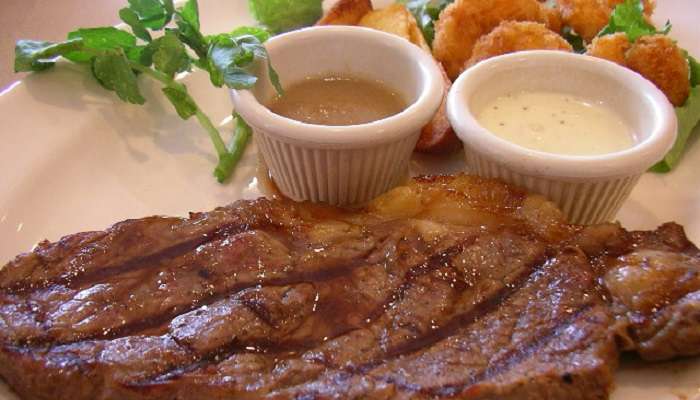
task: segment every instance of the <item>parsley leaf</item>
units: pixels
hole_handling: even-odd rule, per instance
[[[185,71],[190,68],[190,59],[184,46],[175,33],[168,31],[165,35],[153,41],[149,46],[149,51],[152,52],[152,60],[154,65],[157,70],[162,72],[171,77],[176,73]]]
[[[243,35],[237,38],[242,47],[248,51],[252,51],[255,57],[260,60],[264,60],[267,66],[268,78],[279,95],[283,95],[283,89],[280,83],[279,77],[271,64],[267,50],[257,36],[251,35]]]
[[[624,2],[617,5],[611,14],[609,22],[597,35],[600,36],[618,32],[625,32],[630,42],[636,41],[639,37],[659,33],[666,34],[671,30],[671,25],[667,22],[663,29],[659,31],[647,21],[644,15],[644,6],[641,0],[625,0]]]
[[[62,56],[73,62],[89,64],[94,78],[106,89],[115,92],[122,101],[141,105],[146,101],[139,89],[136,73],[158,81],[163,85],[162,91],[181,118],[188,119],[194,116],[210,137],[219,159],[215,172],[217,178],[221,183],[230,176],[251,134],[251,130],[241,118],[237,117],[236,133],[229,149],[226,145],[218,130],[198,106],[187,90],[186,86],[174,79],[176,73],[189,70],[192,64],[203,69],[209,73],[212,83],[219,87],[225,85],[232,88],[250,88],[257,82],[258,62],[266,63],[270,81],[280,93],[282,89],[277,75],[271,65],[267,51],[262,44],[271,35],[265,29],[254,27],[241,27],[229,33],[205,37],[201,34],[197,0],[187,0],[182,7],[175,9],[172,0],[129,0],[129,5],[119,11],[120,18],[131,27],[132,33],[112,27],[82,28],[69,33],[67,41],[56,43],[43,41],[21,40],[16,43],[14,71],[40,71],[52,67],[57,57]],[[156,39],[152,39],[152,31],[165,29],[165,33]],[[174,26],[166,27],[174,17]],[[188,47],[195,53],[196,58],[188,51]]]
[[[172,15],[172,0],[168,6],[159,0],[129,0],[129,7],[138,17],[145,27],[155,30],[159,30],[161,29],[170,22]]]
[[[179,11],[179,16],[186,22],[195,30],[199,31],[200,29],[198,6],[197,2],[193,0],[188,0]]]
[[[211,81],[216,87],[225,84],[232,89],[246,89],[251,87],[258,81],[253,71],[253,61],[258,59],[267,63],[268,75],[278,94],[283,92],[278,76],[271,65],[267,51],[257,36],[246,34],[239,36],[228,34],[220,34],[209,38],[210,46],[208,52],[209,68]]]
[[[228,67],[223,73],[223,79],[225,83],[229,88],[238,89],[248,89],[252,87],[257,82],[258,78],[245,70],[241,68],[237,67]]]
[[[580,54],[585,53],[586,49],[584,41],[582,37],[577,34],[569,27],[565,26],[562,30],[561,36],[570,44],[575,52]]]
[[[192,0],[188,0],[184,7],[175,12],[175,21],[177,28],[175,31],[179,39],[193,50],[200,59],[206,59],[207,55],[207,41],[199,30],[199,24],[198,15],[194,12],[197,10],[196,5],[196,1]],[[191,3],[195,3],[195,6],[186,6]]]
[[[127,50],[136,46],[136,37],[130,33],[113,27],[100,27],[96,28],[87,28],[79,29],[68,34],[68,39],[82,39],[85,50],[98,50],[121,49]],[[62,55],[68,59],[75,62],[87,62],[91,60],[93,56],[92,52],[88,51],[77,51]]]
[[[267,41],[271,35],[269,31],[265,29],[260,27],[255,27],[243,26],[236,29],[229,33],[230,36],[237,36],[250,35],[255,36],[260,43]]]
[[[137,46],[130,48],[126,49],[125,51],[128,59],[132,61],[140,64],[147,67],[152,65],[153,50],[150,45],[146,46],[137,45]]]
[[[20,40],[16,43],[14,69],[15,72],[28,71],[39,71],[44,70],[54,65],[54,58],[58,56],[73,52],[82,49],[84,42],[80,39],[74,39],[59,43],[55,43],[43,41],[24,40]]]
[[[163,5],[166,13],[166,24],[170,22],[172,17],[173,14],[174,16],[175,10],[173,0],[162,0]]]
[[[152,38],[145,25],[138,16],[132,9],[128,8],[121,8],[119,12],[120,19],[125,23],[130,26],[135,36],[145,41],[150,42]]]
[[[130,103],[139,104],[143,104],[145,101],[141,94],[136,81],[136,76],[130,66],[129,61],[122,49],[106,50],[92,60],[92,70],[93,74],[100,84],[105,88],[116,92],[119,98]]]

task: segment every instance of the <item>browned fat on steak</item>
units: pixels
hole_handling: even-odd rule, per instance
[[[341,398],[607,399],[620,350],[633,350],[651,360],[700,353],[700,255],[676,224],[668,224],[652,232],[627,232],[614,223],[587,227],[567,225],[553,204],[500,183],[466,176],[421,178],[385,194],[360,213],[280,200],[241,201],[207,213],[193,213],[188,219],[156,217],[121,222],[104,231],[70,235],[55,243],[42,242],[33,252],[19,256],[0,271],[0,374],[23,399],[314,399]]]

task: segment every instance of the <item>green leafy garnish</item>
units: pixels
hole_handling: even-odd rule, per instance
[[[145,41],[150,42],[152,39],[150,34],[145,24],[132,9],[128,8],[124,8],[119,11],[120,19],[125,23],[130,26],[135,36]]]
[[[128,49],[136,46],[136,37],[128,32],[112,27],[99,27],[97,28],[89,28],[79,29],[68,34],[68,39],[83,39],[83,48],[89,50],[72,52],[65,54],[61,54],[66,58],[74,62],[89,62],[95,54],[90,53],[89,49],[98,50]]]
[[[199,31],[200,27],[198,5],[196,0],[188,0],[181,9],[178,13],[179,17],[186,22],[195,30]]]
[[[322,0],[249,0],[249,9],[254,18],[272,32],[277,33],[284,32],[312,24],[318,20],[322,14]]]
[[[700,85],[700,64],[693,56],[687,55],[689,65],[690,75],[690,82],[691,86],[696,86]]]
[[[255,65],[265,63],[271,83],[281,93],[282,89],[263,43],[271,35],[265,29],[254,27],[242,27],[231,32],[206,37],[201,33],[197,0],[187,0],[182,7],[175,9],[172,0],[129,0],[129,5],[119,11],[120,18],[132,29],[132,33],[112,27],[84,28],[69,33],[67,40],[59,43],[27,40],[18,40],[15,50],[15,71],[42,71],[54,65],[57,57],[61,56],[73,62],[89,65],[93,76],[106,89],[115,92],[122,101],[140,105],[146,101],[139,89],[137,74],[158,80],[163,86],[162,91],[181,118],[188,119],[195,116],[209,136],[220,159],[213,173],[219,182],[225,181],[231,174],[242,154],[251,134],[250,128],[241,117],[237,117],[234,136],[228,148],[219,132],[190,95],[185,85],[175,80],[176,73],[190,70],[193,65],[207,71],[214,86],[241,89],[251,88],[258,80]],[[168,26],[173,19],[175,26]]]
[[[644,18],[644,6],[641,0],[625,0],[624,2],[617,5],[611,14],[609,22],[597,35],[600,36],[618,32],[625,32],[630,42],[636,41],[639,37],[658,33],[667,34],[671,28],[669,21],[660,32]]]
[[[161,0],[129,0],[129,9],[133,11],[139,18],[144,27],[154,30],[159,30],[169,23],[174,12],[174,8],[172,0],[163,1]]]
[[[127,102],[135,104],[142,104],[146,102],[139,90],[135,75],[129,64],[130,62],[127,58],[122,49],[116,49],[112,50],[106,50],[92,59],[92,71],[94,76],[101,85],[108,90],[115,91],[120,99]]]
[[[399,2],[404,3],[409,10],[414,16],[420,28],[427,43],[432,46],[432,44],[435,34],[434,22],[438,20],[440,12],[455,0],[399,0]]]
[[[58,43],[53,43],[44,41],[24,40],[20,40],[16,43],[15,50],[14,72],[31,71],[42,71],[54,65],[56,57],[76,51],[83,47],[83,43],[82,39],[76,39]]]
[[[252,130],[248,125],[241,117],[234,113],[235,123],[233,138],[229,146],[224,160],[217,167],[214,173],[218,180],[221,182],[226,179],[226,170],[238,163],[243,154],[252,134]]]
[[[202,59],[206,58],[207,52],[207,43],[203,35],[199,30],[199,24],[198,7],[196,6],[196,0],[188,0],[180,11],[175,13],[175,21],[177,26],[176,33],[181,41],[187,45],[195,52],[198,57]],[[193,2],[195,5],[191,5]]]
[[[149,54],[151,54],[152,62],[156,69],[171,77],[176,73],[189,70],[190,66],[190,58],[183,43],[177,37],[175,33],[168,31],[165,35],[153,41],[148,47]]]
[[[663,159],[650,169],[655,172],[668,172],[678,164],[694,128],[700,123],[700,64],[686,52],[690,73],[690,83],[691,89],[690,94],[683,106],[675,108],[678,124],[678,135],[673,147]],[[598,37],[618,32],[626,33],[629,41],[633,43],[642,36],[658,34],[666,34],[670,32],[671,26],[668,21],[660,31],[648,22],[643,14],[644,6],[641,0],[626,0],[616,6],[611,15],[608,25],[599,32]]]
[[[575,52],[580,54],[585,53],[586,47],[583,38],[577,34],[569,27],[565,26],[562,30],[562,36],[572,47]]]
[[[229,35],[234,36],[252,35],[256,37],[260,43],[267,41],[271,35],[269,31],[263,28],[257,27],[242,26],[233,30]]]
[[[700,122],[700,64],[692,56],[688,56],[688,60],[690,69],[690,77],[691,89],[690,94],[683,106],[675,108],[678,124],[678,135],[673,147],[666,155],[663,160],[652,167],[651,171],[665,173],[673,169],[679,162],[690,137]]]
[[[261,31],[252,31],[253,28],[247,28],[244,32],[253,32],[257,34],[244,34],[239,36],[227,34],[208,37],[210,43],[208,57],[212,69],[217,72],[210,74],[212,83],[216,86],[226,85],[231,88],[236,89],[248,88],[255,84],[258,77],[248,72],[255,60],[264,60],[267,64],[269,79],[279,94],[283,92],[277,75],[270,63],[268,54],[258,37],[266,37]]]

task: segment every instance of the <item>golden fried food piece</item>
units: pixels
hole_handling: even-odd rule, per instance
[[[430,54],[432,54],[432,51],[423,34],[416,20],[410,12],[404,7],[411,18],[409,18],[409,29],[410,41],[420,47],[425,51]]]
[[[551,7],[543,5],[542,9],[544,16],[545,20],[545,24],[547,28],[554,32],[558,33],[562,31],[563,23],[561,14],[560,10],[556,7]]]
[[[339,0],[315,25],[357,25],[364,15],[373,10],[371,0]]]
[[[395,3],[386,8],[369,12],[359,21],[358,25],[394,34],[408,40],[430,53],[430,49],[414,17],[406,7],[406,6],[400,3]]]
[[[623,66],[627,66],[626,57],[626,52],[630,49],[631,45],[626,34],[622,32],[616,33],[594,38],[590,45],[587,46],[586,54],[592,56],[605,59],[616,63]]]
[[[340,0],[329,10],[327,14],[316,23],[316,25],[357,25],[371,28],[394,34],[402,37],[410,41],[420,47],[427,52],[431,51],[415,19],[408,9],[402,4],[396,3],[384,9],[374,11],[370,0]]]
[[[613,8],[608,4],[608,0],[558,0],[558,4],[560,8],[563,22],[570,27],[588,43],[599,33],[601,29],[607,25]]]
[[[369,12],[359,21],[359,25],[398,35],[418,46],[430,55],[431,51],[414,17],[403,4],[395,3],[386,8]],[[421,134],[416,146],[416,151],[434,153],[450,151],[459,148],[460,141],[456,136],[446,116],[445,98],[431,121],[422,129]],[[445,97],[451,84],[450,80],[444,72],[443,66],[438,63],[443,73],[445,84]]]
[[[630,43],[626,34],[622,33],[617,33],[596,38],[588,47],[585,54],[606,59],[627,67],[637,72],[655,84],[667,97],[674,106],[683,106],[689,94],[690,88],[688,63],[683,53],[673,40],[662,34],[640,37],[634,44]]]
[[[504,21],[490,33],[481,37],[474,46],[471,57],[467,62],[465,66],[466,68],[480,61],[496,56],[509,53],[526,50],[552,50],[573,51],[572,47],[563,37],[547,28],[544,24],[532,22]]]
[[[665,93],[671,103],[675,106],[682,106],[687,98],[690,90],[689,75],[689,67],[686,58],[674,41],[665,35],[658,34],[638,38],[626,54],[627,66],[639,73],[652,82]]]
[[[358,21],[352,23],[362,26],[379,30],[399,36],[418,46],[430,54],[431,50],[422,33],[414,17],[403,4],[395,3],[384,9],[367,11]],[[420,138],[416,146],[416,151],[427,152],[444,152],[459,148],[460,141],[455,135],[447,118],[445,108],[445,98],[431,121],[422,129]],[[438,63],[443,72],[445,83],[445,97],[451,82],[444,73],[442,66]],[[340,0],[347,4],[340,8],[349,7],[353,10],[358,10],[353,6],[348,4],[358,0]],[[341,15],[347,13],[339,9],[335,14]],[[339,2],[327,15],[332,15]],[[334,17],[333,21],[339,21],[338,17]],[[348,18],[339,19],[347,22]],[[323,19],[317,24],[322,24]]]
[[[382,31],[396,35],[410,41],[410,24],[411,20],[416,21],[403,4],[395,3],[386,8],[369,12],[359,21],[358,25]]]
[[[545,5],[536,0],[457,0],[442,11],[435,27],[435,38],[433,44],[433,53],[436,59],[443,64],[450,78],[454,80],[462,71],[466,62],[471,56],[473,46],[481,36],[490,32],[503,21],[532,21],[545,23],[550,28],[557,29],[557,20],[551,10]]]
[[[625,0],[556,0],[561,11],[561,15],[564,23],[569,26],[580,36],[587,42],[591,42],[595,37],[608,23],[614,7]],[[654,0],[644,0],[644,12],[647,17],[650,17],[654,10],[655,6]]]
[[[422,128],[420,136],[416,144],[415,151],[423,153],[445,153],[457,150],[461,148],[461,142],[454,132],[446,114],[446,96],[451,86],[451,82],[441,64],[439,63],[445,85],[445,95],[441,104],[438,110],[429,123]]]

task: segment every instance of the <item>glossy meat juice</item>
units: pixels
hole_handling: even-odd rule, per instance
[[[384,399],[520,399],[591,400],[607,399],[620,350],[636,351],[643,359],[659,360],[700,354],[700,251],[686,239],[680,226],[668,223],[655,231],[629,232],[614,224],[584,226],[568,225],[560,211],[545,199],[495,181],[467,176],[420,177],[377,198],[361,211],[276,199],[243,200],[208,212],[191,213],[188,218],[152,217],[122,221],[103,231],[85,232],[67,236],[55,243],[41,242],[31,253],[21,254],[0,270],[0,376],[24,399],[80,400],[109,398],[138,400],[379,398]]]

